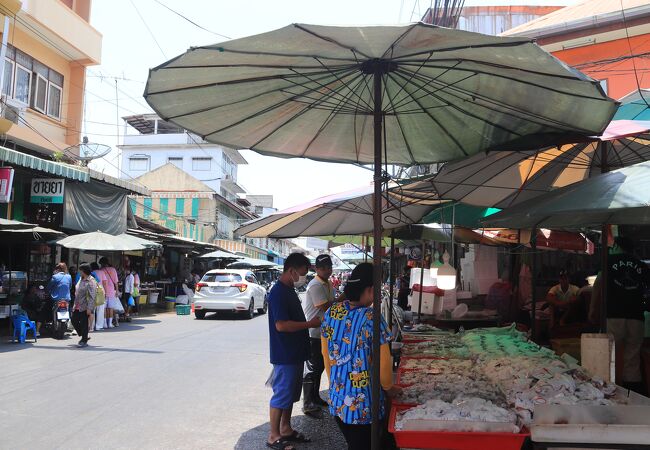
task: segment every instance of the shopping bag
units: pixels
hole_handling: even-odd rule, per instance
[[[127,302],[128,306],[135,306],[135,301],[133,297],[134,296],[129,296],[128,300]]]

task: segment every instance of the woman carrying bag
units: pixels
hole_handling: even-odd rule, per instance
[[[87,264],[83,264],[78,268],[81,278],[76,287],[76,294],[74,308],[72,318],[72,322],[74,327],[81,339],[77,345],[81,348],[86,347],[89,339],[88,335],[89,329],[89,319],[95,308],[95,303],[98,285],[96,281],[91,275],[91,267]]]

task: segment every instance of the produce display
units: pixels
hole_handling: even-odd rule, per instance
[[[485,430],[485,423],[500,423],[498,429],[517,433],[521,427],[530,425],[535,406],[542,404],[575,405],[609,405],[618,402],[614,397],[617,386],[591,378],[580,366],[567,364],[550,350],[528,341],[524,334],[511,327],[505,328],[479,329],[457,334],[441,334],[420,342],[405,343],[402,352],[405,356],[399,368],[399,383],[406,388],[396,400],[397,404],[418,406],[397,413],[395,429],[402,430],[408,420],[428,421],[427,430],[472,431]]]

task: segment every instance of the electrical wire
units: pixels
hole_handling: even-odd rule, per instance
[[[171,12],[175,14],[196,27],[202,30],[217,36],[218,36],[229,40],[233,38],[227,36],[220,33],[215,32],[206,28],[202,26],[175,10],[158,0],[153,0],[157,3],[165,8]]]
[[[147,30],[161,52],[164,58],[168,59],[164,51],[147,23],[136,6],[133,0],[129,0]]]

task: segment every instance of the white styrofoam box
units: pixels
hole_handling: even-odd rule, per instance
[[[488,260],[497,261],[497,247],[493,246],[478,245],[476,249],[476,253],[474,259],[476,261],[490,261]]]
[[[476,261],[474,264],[473,273],[475,278],[489,279],[498,278],[498,270],[496,262],[490,261]]]
[[[421,268],[412,268],[410,276],[410,283],[409,287],[412,288],[416,284],[420,284],[421,272]],[[425,286],[434,286],[433,281],[430,276],[430,269],[424,269],[423,284]]]
[[[490,288],[494,283],[498,281],[498,278],[476,278],[470,282],[471,284],[472,293],[475,295],[486,295],[489,291]]]
[[[437,298],[434,294],[428,293],[422,293],[422,302],[420,306],[420,312],[423,314],[427,314],[431,315],[440,313],[442,311],[442,307],[443,303],[442,298]],[[420,293],[416,292],[408,297],[410,306],[413,313],[417,313],[420,300]]]
[[[453,290],[445,290],[445,294],[442,298],[442,310],[453,310],[457,305],[457,292],[454,288]]]
[[[607,382],[615,382],[615,342],[612,334],[594,333],[583,333],[581,336],[581,364],[592,376],[597,377]]]

